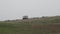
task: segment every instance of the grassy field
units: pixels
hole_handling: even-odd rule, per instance
[[[53,17],[41,18],[34,19],[22,20],[18,20],[6,21],[0,21],[0,34],[60,34],[60,16],[55,17],[57,16]]]

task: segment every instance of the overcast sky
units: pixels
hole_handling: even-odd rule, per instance
[[[45,16],[49,16],[60,15],[60,0],[0,0],[0,20],[13,19],[23,18],[22,17],[22,16],[27,15],[30,17],[36,17]]]

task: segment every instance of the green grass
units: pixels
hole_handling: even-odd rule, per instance
[[[60,34],[60,17],[47,17],[49,18],[45,18],[33,19],[23,20],[19,21],[21,20],[9,21],[0,21],[0,34]]]
[[[55,25],[51,24],[45,24],[47,25],[43,24],[45,25],[41,24],[39,25],[33,24],[19,24],[21,25],[17,24],[19,25],[13,24],[8,24],[8,25],[6,24],[2,25],[1,23],[0,26],[0,34],[55,34],[60,33],[60,24],[53,24]],[[58,27],[57,28],[57,26],[58,26]]]

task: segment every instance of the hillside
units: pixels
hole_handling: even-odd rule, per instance
[[[60,16],[54,16],[52,17],[47,17],[41,18],[43,17],[37,18],[31,18],[24,20],[20,19],[22,20],[15,19],[17,20],[8,20],[2,22],[11,23],[25,23],[36,24],[40,24],[38,23],[42,24],[47,23],[45,24],[56,23],[60,23]]]
[[[0,21],[0,34],[60,34],[60,16],[55,16],[51,17],[47,17],[41,18],[43,17],[39,18],[32,18],[24,20],[12,20]]]

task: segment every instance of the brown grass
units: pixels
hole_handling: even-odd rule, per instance
[[[54,24],[42,25],[34,25],[36,24],[32,25],[32,27],[35,31],[35,34],[37,33],[44,34],[60,34],[60,24]]]

